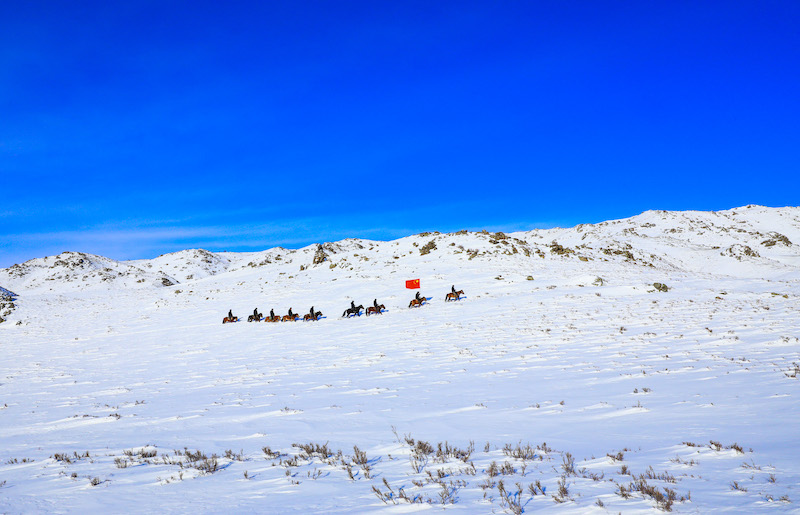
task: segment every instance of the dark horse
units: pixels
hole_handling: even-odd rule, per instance
[[[360,316],[360,312],[364,309],[363,305],[359,305],[354,308],[347,308],[343,313],[342,317],[346,317],[355,316],[357,315]]]
[[[322,316],[322,312],[320,311],[316,311],[313,316],[309,313],[305,315],[304,316],[303,320],[306,321],[316,321]]]
[[[258,313],[258,317],[255,316],[255,314],[251,315],[248,316],[248,322],[250,322],[257,321],[255,322],[261,321],[262,317],[263,319],[263,315],[262,313]]]
[[[368,316],[372,313],[381,314],[383,309],[386,307],[382,304],[380,304],[377,308],[373,306],[368,307],[366,311],[366,315]]]

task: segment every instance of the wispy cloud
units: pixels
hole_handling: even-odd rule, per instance
[[[88,252],[118,259],[131,259],[150,258],[160,254],[188,248],[205,248],[216,251],[261,250],[277,246],[296,247],[318,242],[355,237],[382,239],[391,239],[409,234],[405,230],[370,227],[347,227],[334,229],[326,225],[326,220],[313,218],[296,220],[289,224],[272,225],[264,224],[240,225],[234,228],[218,226],[185,227],[181,226],[117,228],[104,227],[76,230],[6,234],[0,246],[0,267],[5,267],[34,258],[68,250]]]
[[[286,219],[269,223],[242,223],[230,225],[186,225],[179,220],[172,220],[167,223],[149,220],[128,221],[121,223],[108,222],[79,230],[17,232],[5,235],[0,244],[0,267],[5,267],[37,257],[55,254],[68,250],[87,252],[121,260],[151,258],[161,254],[192,248],[203,248],[214,251],[259,251],[278,246],[295,248],[319,242],[334,241],[352,237],[381,240],[392,240],[425,231],[449,232],[464,229],[476,230],[485,229],[509,232],[556,226],[552,223],[533,224],[520,222],[477,227],[471,224],[454,225],[452,220],[440,217],[436,214],[459,208],[455,205],[445,205],[421,214],[420,209],[412,207],[382,213],[379,217],[318,216]]]

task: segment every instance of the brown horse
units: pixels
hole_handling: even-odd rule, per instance
[[[412,299],[409,305],[409,308],[413,307],[417,307],[422,306],[425,301],[426,303],[426,300],[419,300],[415,298],[413,299]]]
[[[463,290],[458,290],[457,292],[453,293],[447,293],[445,299],[445,301],[455,301],[460,300],[461,295],[465,294]]]
[[[305,315],[304,314],[303,321],[316,321],[322,316],[322,312],[320,311],[316,311],[313,316],[309,313]]]
[[[266,322],[280,322],[282,317],[278,316],[273,317],[275,318],[267,317],[263,320]]]
[[[238,322],[239,321],[238,317],[234,317],[232,318],[228,317],[224,317],[222,322],[223,324],[228,323]]]
[[[295,321],[298,319],[298,315],[296,314],[292,314],[294,315],[287,315],[283,316],[281,320],[284,322],[289,321]]]
[[[368,307],[366,311],[366,315],[368,316],[372,313],[381,314],[383,309],[385,309],[385,306],[381,303],[377,308],[373,306]]]

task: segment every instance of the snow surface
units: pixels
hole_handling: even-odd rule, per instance
[[[319,246],[248,253],[213,253],[197,249],[127,263],[73,251],[0,270],[0,286],[18,294],[0,327],[0,512],[311,512],[340,513],[445,509],[471,513],[552,511],[562,513],[713,512],[797,512],[800,501],[800,408],[798,386],[800,371],[800,208],[745,207],[721,212],[647,212],[633,218],[571,228],[511,233],[422,234],[388,242],[350,239],[322,245],[326,260],[314,265]],[[306,313],[312,305],[327,317],[316,322],[220,324],[229,309],[244,320],[253,310]],[[383,315],[341,319],[351,300],[368,307],[375,298],[388,308]],[[420,308],[408,309],[414,291],[404,289],[405,279],[421,278],[421,292],[434,300]],[[460,302],[443,302],[453,284],[467,294]],[[670,291],[658,292],[653,283],[665,283]]]

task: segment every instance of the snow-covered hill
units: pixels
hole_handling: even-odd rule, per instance
[[[318,247],[328,259],[327,266],[336,265],[353,272],[381,273],[383,267],[396,268],[402,265],[438,262],[450,255],[457,263],[467,259],[478,259],[490,268],[496,263],[514,262],[524,269],[564,260],[625,262],[668,272],[770,278],[793,273],[800,265],[800,207],[774,208],[748,206],[731,210],[716,212],[684,212],[650,211],[628,219],[581,225],[565,229],[538,230],[508,234],[464,231],[452,234],[426,233],[388,242],[352,239],[294,250],[278,248],[256,253],[213,253],[199,248],[163,255],[153,259],[124,262],[78,252],[65,252],[56,256],[35,259],[0,271],[0,283],[21,291],[63,291],[68,289],[164,287],[179,283],[193,284],[199,280],[226,273],[252,269],[302,272],[297,267],[313,267]],[[544,262],[532,265],[530,257],[544,258]]]
[[[55,256],[34,259],[0,271],[3,282],[23,291],[64,291],[100,288],[108,290],[122,287],[171,286],[176,281],[164,273],[147,271],[131,263],[117,261],[104,257],[78,252],[67,251]]]
[[[224,257],[202,249],[192,249],[163,255],[151,260],[134,261],[130,263],[144,270],[153,270],[162,275],[171,277],[183,282],[203,278],[226,271],[230,265],[230,261]]]
[[[633,218],[574,227],[503,234],[486,232],[426,233],[387,242],[351,239],[301,248],[242,253],[190,250],[128,262],[70,251],[0,270],[0,286],[19,295],[0,314],[0,464],[0,512],[170,512],[208,511],[349,513],[444,508],[469,512],[641,512],[667,508],[680,512],[796,510],[800,489],[798,377],[800,366],[800,208],[746,207],[720,212],[647,212]],[[327,317],[317,322],[220,324],[229,309],[244,319],[251,311],[305,314],[312,306]],[[382,316],[340,318],[351,301],[368,306],[375,300],[387,306]],[[414,292],[404,288],[406,279],[421,278],[421,292],[433,300],[422,308],[407,308]],[[452,285],[467,292],[464,301],[444,302]]]

